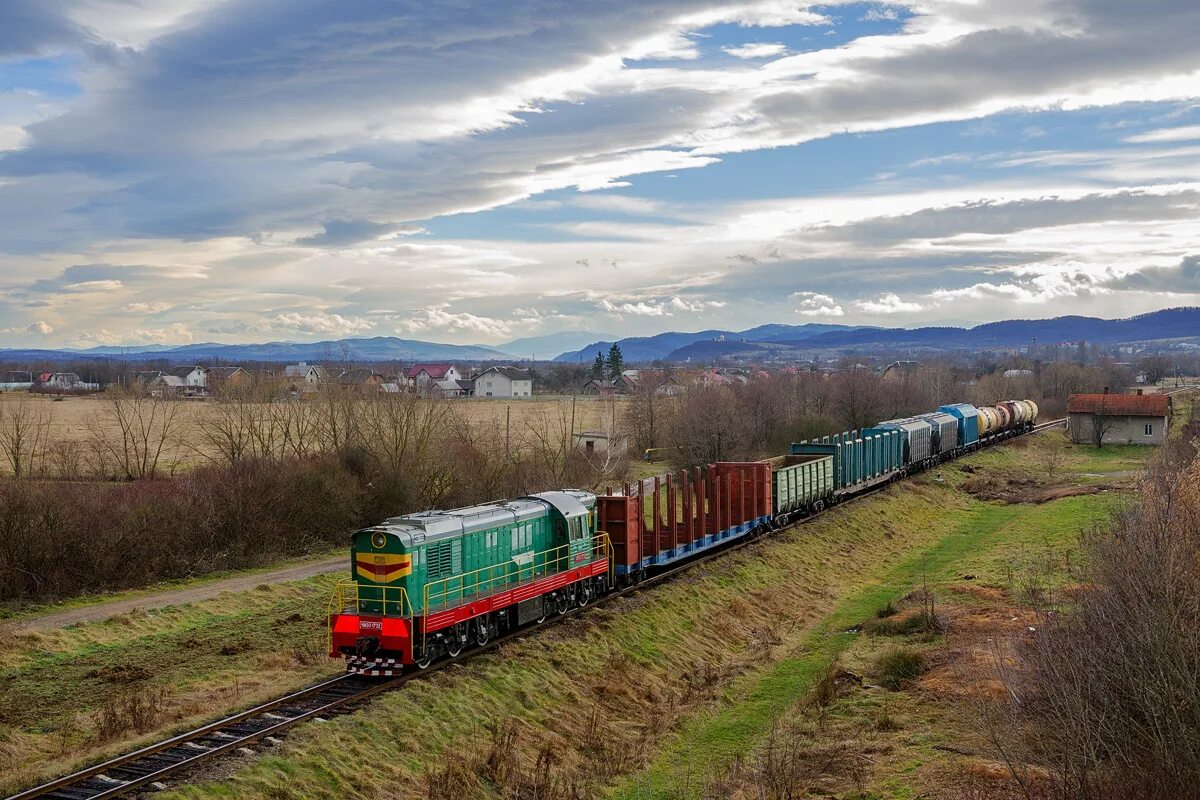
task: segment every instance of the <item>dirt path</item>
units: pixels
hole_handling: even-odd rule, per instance
[[[339,556],[321,561],[280,569],[227,578],[194,587],[171,590],[136,597],[53,612],[13,622],[15,629],[51,629],[79,623],[103,620],[140,609],[155,609],[209,599],[226,592],[239,592],[251,590],[260,585],[293,582],[323,574],[346,569],[346,556]]]

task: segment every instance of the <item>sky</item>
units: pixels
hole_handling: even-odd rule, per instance
[[[0,4],[0,346],[76,347],[397,336],[443,342],[492,344],[569,329],[627,335],[716,327],[737,330],[768,322],[917,326],[1080,314],[1116,318],[1200,301],[1200,4],[1193,0],[914,0],[862,3],[505,0],[440,2],[289,0],[3,0]]]

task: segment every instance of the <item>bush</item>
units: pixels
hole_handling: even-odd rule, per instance
[[[883,652],[875,661],[873,672],[881,686],[895,691],[924,674],[926,667],[925,658],[921,652],[907,647],[894,647]]]
[[[1013,725],[1023,730],[1031,758],[1056,768],[1059,797],[1164,799],[1197,796],[1196,776],[1200,774],[1200,603],[1200,461],[1192,444],[1172,441],[1157,454],[1140,489],[1141,504],[1116,518],[1109,532],[1091,535],[1087,543],[1093,571],[1069,615],[1044,614],[1036,636],[1021,649],[1023,669],[1008,678],[1016,702]]]
[[[176,480],[141,481],[117,484],[0,480],[0,599],[46,600],[79,593],[117,589],[217,570],[252,566],[345,543],[347,532],[364,524],[366,488],[332,456],[288,461],[256,462],[244,461],[229,467],[205,467]]]

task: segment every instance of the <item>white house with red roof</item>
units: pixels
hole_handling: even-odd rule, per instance
[[[458,382],[465,377],[453,363],[419,363],[412,366],[406,373],[406,377],[410,386],[419,391],[431,391],[436,387],[450,397],[461,393]]]

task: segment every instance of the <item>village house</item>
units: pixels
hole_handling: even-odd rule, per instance
[[[349,390],[366,391],[381,391],[386,378],[380,373],[368,368],[354,368],[341,373],[338,378],[338,383],[341,388]]]
[[[1107,389],[1102,393],[1070,395],[1067,406],[1069,435],[1072,442],[1080,444],[1096,444],[1098,439],[1102,444],[1160,444],[1167,439],[1171,413],[1171,397],[1163,394],[1144,394],[1141,389],[1134,394],[1110,394]]]
[[[223,385],[237,385],[248,381],[251,377],[249,372],[242,367],[217,366],[208,368],[207,379],[209,388],[214,389]]]
[[[603,397],[611,396],[615,393],[616,389],[613,381],[604,379],[593,378],[587,381],[582,388],[582,393],[588,395],[597,395]]]
[[[431,392],[435,389],[444,396],[458,396],[463,393],[459,381],[465,377],[454,364],[446,363],[419,363],[413,365],[406,373],[406,377],[410,386],[418,391],[425,393]]]
[[[528,397],[532,396],[533,379],[529,370],[508,366],[491,367],[479,374],[475,379],[475,397]]]
[[[178,375],[169,373],[164,373],[149,381],[146,385],[150,394],[156,397],[166,397],[175,396],[183,393],[186,385],[184,378]]]
[[[302,361],[297,364],[284,366],[284,378],[296,384],[302,383],[307,387],[316,387],[321,381],[323,377],[323,369],[319,366]]]

